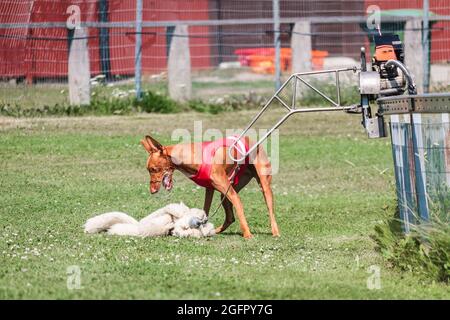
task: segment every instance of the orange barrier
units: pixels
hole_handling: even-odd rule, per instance
[[[275,48],[242,48],[235,50],[234,53],[238,56],[238,60],[241,64],[241,66],[249,66],[255,73],[264,73],[273,74],[275,71]],[[312,58],[312,65],[314,70],[319,70],[323,69],[324,59],[329,55],[328,51],[312,50],[311,54]],[[291,68],[292,48],[281,48],[280,56],[281,70],[284,71],[289,71]]]
[[[328,51],[314,50],[313,49],[311,53],[312,59],[312,64],[313,70],[323,70],[324,63],[324,59],[329,55]]]

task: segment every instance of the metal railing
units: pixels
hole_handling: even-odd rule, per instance
[[[357,105],[347,106],[341,106],[340,79],[339,74],[343,72],[347,72],[351,71],[355,73],[360,69],[355,66],[351,68],[345,68],[292,74],[281,86],[271,98],[266,103],[251,121],[229,148],[228,153],[231,159],[237,163],[241,163],[253,152],[282,124],[290,117],[295,114],[302,113],[340,111],[348,111],[357,109]],[[240,151],[236,144],[241,140],[263,114],[267,111],[274,101],[279,102],[283,107],[287,109],[287,113],[280,119],[254,144],[253,144],[245,154]],[[332,107],[302,108],[296,108],[297,93],[299,88],[298,83],[300,82],[314,91],[332,105]],[[335,78],[335,83],[337,102],[303,78],[306,76],[316,75],[320,74],[334,74]],[[291,96],[291,104],[289,105],[280,97],[280,93],[290,84],[292,84],[293,90]],[[241,157],[236,158],[233,154],[234,149]]]

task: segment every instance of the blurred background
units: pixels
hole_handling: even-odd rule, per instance
[[[228,99],[244,100],[243,104],[258,105],[277,88],[290,73],[354,66],[358,66],[361,46],[371,53],[371,36],[377,29],[369,29],[367,21],[375,6],[379,7],[381,33],[397,32],[405,43],[406,63],[412,69],[421,92],[447,91],[450,77],[450,2],[446,0],[342,0],[338,1],[322,0],[109,0],[1,0],[0,5],[0,102],[2,113],[8,114],[19,108],[51,108],[55,106],[85,105],[116,99],[130,101],[157,94],[184,103],[199,101],[219,104]],[[348,88],[353,88],[356,84],[353,78],[347,81]],[[353,99],[353,92],[348,92],[348,100]]]

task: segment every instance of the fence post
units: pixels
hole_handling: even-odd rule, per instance
[[[291,41],[292,57],[291,56],[292,73],[296,73],[307,72],[312,70],[312,56],[311,58],[312,51],[311,28],[311,21],[300,21],[296,22],[292,31]],[[296,90],[298,98],[302,98],[309,89],[304,85],[296,81]]]
[[[419,94],[423,93],[424,87],[424,73],[426,62],[423,55],[424,51],[421,50],[422,40],[419,33],[422,30],[421,25],[422,21],[418,19],[411,19],[406,22],[405,27],[404,41],[405,51],[405,63],[413,75],[417,88]]]
[[[294,73],[307,72],[312,70],[312,64],[311,53],[312,49],[311,34],[311,23],[308,21],[300,21],[295,23],[292,33],[291,41],[292,57],[292,72]]]
[[[423,89],[426,94],[429,90],[430,72],[430,49],[429,34],[430,36],[429,27],[430,25],[429,20],[429,0],[423,0],[423,15],[422,36],[423,56],[424,60],[423,69]]]
[[[142,72],[141,74],[142,68],[142,20],[143,4],[143,0],[136,0],[136,29],[135,40],[136,38],[135,47],[135,80],[136,98],[139,100],[141,97],[141,84]]]
[[[105,75],[106,79],[109,80],[111,79],[110,51],[109,44],[109,28],[103,27],[99,29],[99,43],[100,59],[102,74]],[[108,0],[100,0],[99,5],[99,21],[104,23],[108,22],[109,18],[109,8],[108,4],[109,4]]]
[[[90,67],[88,45],[87,34],[87,30],[83,28],[75,28],[73,32],[73,37],[69,41],[68,75],[69,89],[69,101],[71,105],[90,105]]]
[[[169,94],[171,98],[177,101],[188,101],[191,97],[192,86],[191,83],[191,64],[189,42],[188,25],[177,25],[175,29],[170,45],[168,64],[168,80]]]
[[[281,52],[280,29],[280,19],[279,0],[273,0],[273,13],[274,35],[275,58],[275,89],[277,90],[280,88],[281,84],[281,64],[280,66],[281,60],[280,62],[281,56]]]

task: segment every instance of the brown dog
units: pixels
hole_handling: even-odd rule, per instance
[[[245,217],[243,207],[238,192],[249,183],[252,178],[256,178],[262,190],[269,213],[271,228],[273,236],[280,236],[273,209],[273,196],[271,188],[271,165],[265,152],[260,145],[255,151],[252,160],[239,174],[239,180],[236,185],[229,179],[234,172],[236,167],[229,156],[227,147],[223,146],[215,150],[210,167],[210,185],[205,188],[204,210],[208,215],[210,209],[215,189],[221,193],[222,205],[225,211],[225,222],[216,229],[216,233],[220,233],[227,229],[234,221],[233,205],[236,211],[244,238],[251,238],[252,236]],[[149,154],[147,162],[147,168],[150,174],[150,192],[153,194],[159,191],[161,184],[169,191],[173,185],[172,176],[175,169],[192,179],[201,169],[204,154],[203,152],[204,144],[200,143],[179,144],[168,146],[163,146],[150,136],[146,136],[141,142]],[[250,145],[249,137],[244,137],[246,145]],[[237,158],[237,151],[235,150],[234,158]]]

